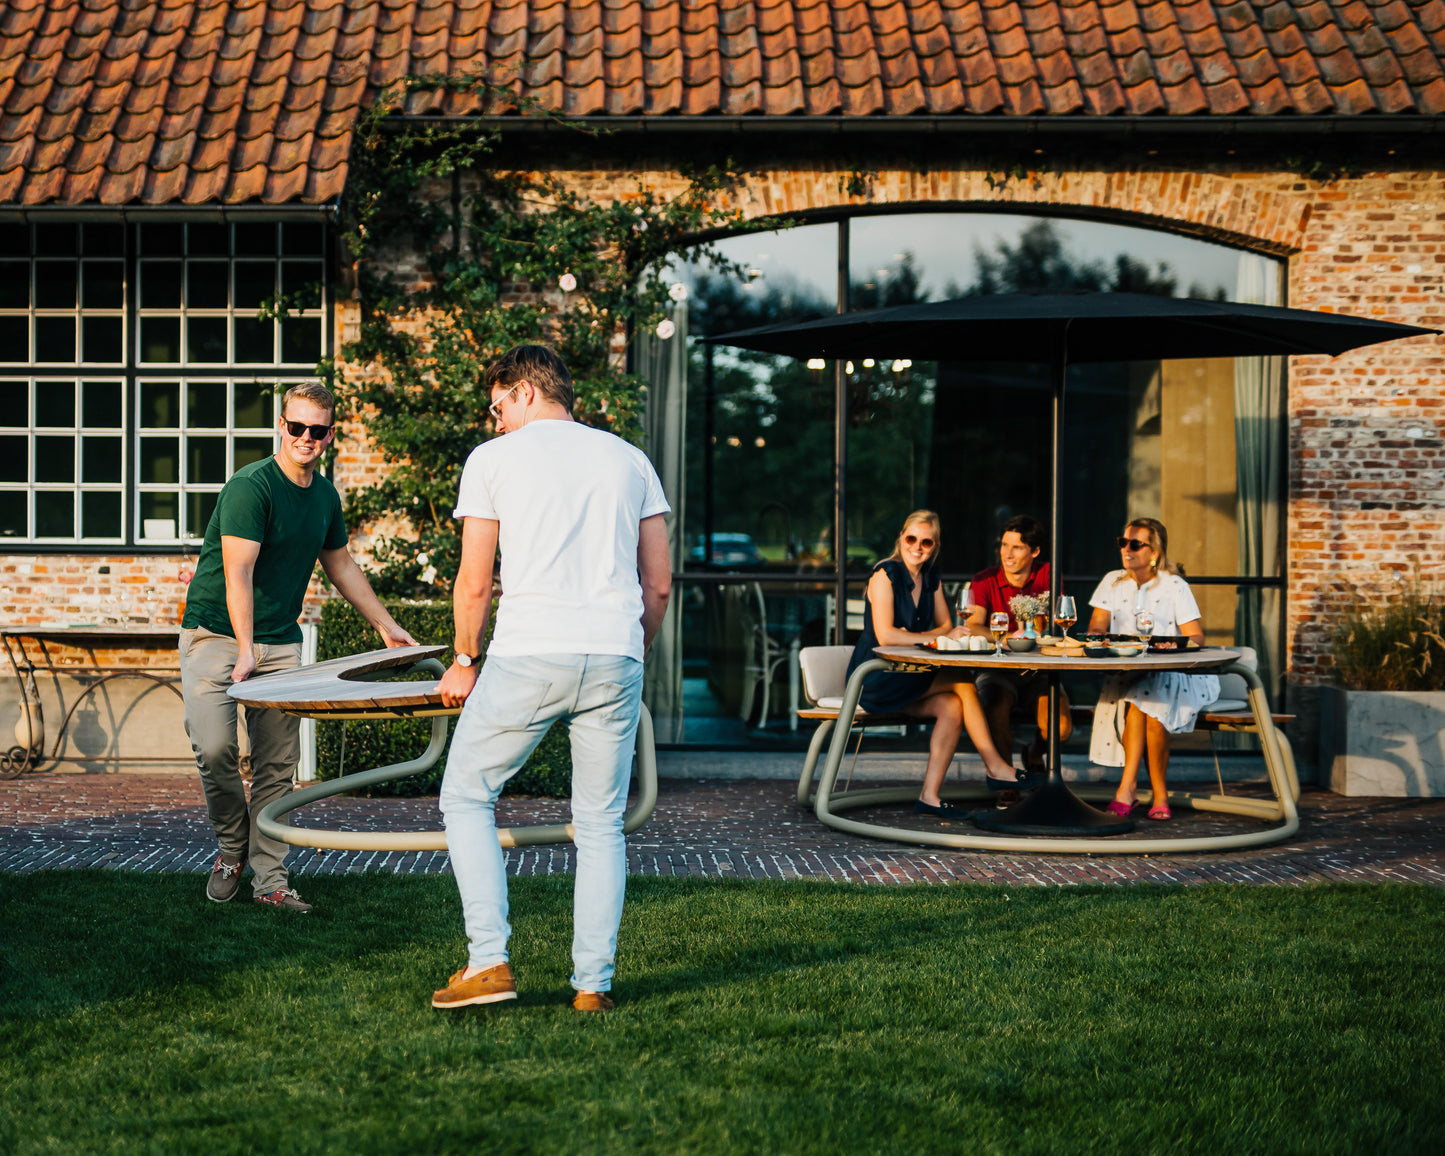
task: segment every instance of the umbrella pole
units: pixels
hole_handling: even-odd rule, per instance
[[[1059,747],[1060,677],[1056,670],[1049,671],[1047,730],[1047,778],[1044,785],[1001,812],[978,811],[973,814],[973,823],[982,829],[1021,835],[1089,836],[1125,834],[1133,829],[1134,821],[1105,814],[1076,797],[1063,781]],[[1061,336],[1052,385],[1051,491],[1049,622],[1053,620],[1061,583],[1061,466],[1064,405],[1064,385],[1067,369],[1067,321]]]

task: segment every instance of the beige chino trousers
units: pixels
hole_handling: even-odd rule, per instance
[[[289,886],[283,861],[291,847],[283,842],[260,835],[255,818],[267,804],[290,793],[300,756],[299,719],[272,709],[241,708],[227,693],[239,652],[236,639],[201,628],[180,631],[179,648],[185,723],[204,790],[208,811],[221,851],[230,856],[247,855],[254,874],[252,891],[259,896]],[[300,643],[290,644],[255,644],[257,676],[300,666]],[[238,709],[244,709],[251,754],[252,776],[249,805],[239,769]]]

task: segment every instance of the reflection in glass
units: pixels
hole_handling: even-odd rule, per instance
[[[16,363],[24,363],[30,361],[29,336],[29,316],[0,316],[0,360]]]
[[[234,423],[237,428],[270,428],[274,422],[274,391],[271,383],[249,382],[238,382],[234,387]]]
[[[75,481],[75,437],[71,436],[36,436],[35,441],[35,481],[45,483],[71,483]]]
[[[270,437],[263,438],[237,437],[234,443],[234,469],[236,470],[272,455],[275,451],[275,440]]]
[[[180,424],[180,386],[178,382],[158,382],[144,381],[139,384],[139,423],[142,428],[177,428]]]
[[[186,537],[199,538],[204,536],[216,506],[219,496],[218,492],[201,492],[191,491],[186,494]]]
[[[176,261],[143,261],[139,263],[140,295],[140,308],[180,308],[183,263]]]
[[[0,536],[9,537],[23,537],[28,535],[27,518],[27,495],[25,491],[15,491],[0,491]]]
[[[140,501],[142,528],[142,536],[149,538],[173,538],[177,536],[178,495],[173,491],[141,492]]]
[[[287,261],[282,263],[282,276],[281,283],[282,293],[288,296],[298,295],[292,303],[292,308],[312,309],[321,307],[323,268],[321,262],[307,262]]]
[[[191,308],[226,308],[228,304],[228,285],[229,263],[225,261],[190,261],[187,266],[186,289],[186,305]]]
[[[291,319],[282,323],[282,362],[290,364],[304,363],[313,365],[321,356],[321,319]]]
[[[118,428],[123,424],[122,384],[118,382],[96,381],[85,381],[82,386],[82,423],[87,428]]]
[[[124,304],[124,263],[117,261],[84,261],[83,266],[83,279],[82,306],[86,308],[121,308]]]
[[[275,254],[276,238],[276,224],[267,222],[244,222],[235,224],[235,252],[259,255],[271,255]]]
[[[84,537],[101,538],[117,538],[122,536],[122,494],[116,491],[98,492],[83,492],[81,499],[81,532]]]
[[[271,363],[275,354],[275,324],[270,320],[256,320],[254,316],[236,315],[234,322],[236,346],[235,363]]]
[[[123,360],[123,318],[116,316],[83,316],[82,321],[83,349],[82,360],[91,363],[115,363]]]
[[[213,222],[199,222],[188,225],[188,254],[193,255],[203,255],[226,256],[229,252],[229,229],[226,224]]]
[[[60,317],[36,316],[36,362],[74,362],[76,350],[76,319],[73,315]]]
[[[0,262],[0,308],[27,308],[30,303],[30,269],[28,261],[7,260]]]
[[[122,482],[123,443],[121,438],[85,436],[82,441],[82,482],[93,483]]]
[[[288,222],[283,224],[283,253],[290,255],[323,255],[323,230],[321,225],[313,223]]]
[[[234,295],[235,307],[238,311],[243,309],[254,310],[259,308],[263,301],[276,295],[276,267],[274,261],[260,262],[237,261],[234,265]]]
[[[182,252],[183,232],[183,225],[176,223],[149,223],[138,227],[140,252],[145,255],[178,255]]]
[[[179,483],[179,443],[176,437],[147,437],[140,440],[140,463],[139,480],[143,483]]]
[[[186,425],[194,427],[225,428],[227,424],[227,386],[226,382],[202,381],[191,381],[187,385]]]
[[[75,536],[74,493],[70,491],[36,491],[35,496],[36,536],[42,538]]]
[[[180,363],[180,317],[142,317],[139,321],[140,331],[141,361],[155,363]]]
[[[24,427],[29,425],[29,382],[24,380],[0,380],[0,425]]]
[[[73,255],[76,251],[76,225],[67,223],[41,223],[36,225],[35,236],[36,252],[45,255]]]
[[[35,425],[42,427],[75,427],[75,393],[72,382],[41,382],[36,390],[35,407]]]
[[[188,335],[187,358],[190,363],[224,363],[227,359],[227,335],[228,325],[226,317],[192,317],[187,322]]]
[[[187,438],[188,481],[192,483],[209,484],[221,484],[227,480],[226,441],[225,437],[200,437],[192,436]]]
[[[52,308],[75,309],[77,301],[77,266],[75,261],[37,261],[35,265],[35,303],[38,308]]]
[[[101,254],[119,256],[124,253],[124,226],[118,223],[104,223],[96,222],[83,224],[83,252],[94,255]]]
[[[25,435],[0,436],[0,482],[21,483],[28,481],[29,456],[28,439]]]

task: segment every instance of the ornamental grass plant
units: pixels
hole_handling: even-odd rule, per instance
[[[1353,587],[1351,605],[1333,635],[1335,682],[1346,690],[1423,692],[1445,690],[1445,592],[1439,584],[1422,579],[1418,565],[1408,577],[1400,574],[1391,586],[1371,591]]]

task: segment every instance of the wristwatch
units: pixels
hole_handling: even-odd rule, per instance
[[[467,668],[473,667],[477,662],[480,656],[472,655],[457,651],[455,657],[455,661],[457,665]]]

